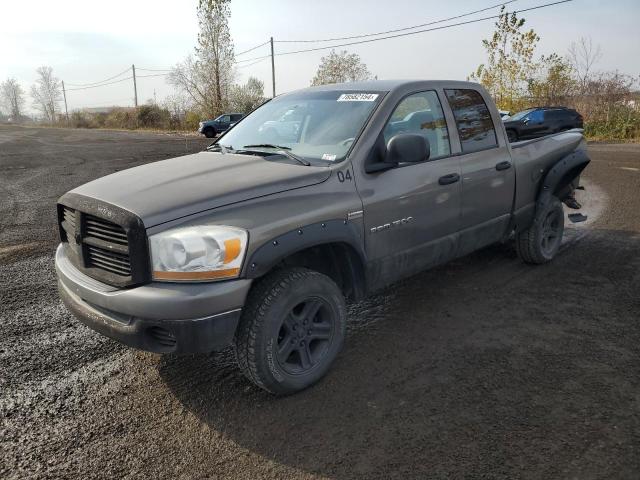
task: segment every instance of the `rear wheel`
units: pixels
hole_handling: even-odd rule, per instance
[[[517,234],[516,239],[516,246],[519,257],[527,263],[536,264],[542,264],[551,261],[557,253],[561,244],[564,228],[564,213],[562,204],[558,198],[552,196],[552,199],[541,211],[537,213],[533,223],[530,228]]]
[[[259,281],[250,293],[236,333],[235,344],[237,361],[244,374],[256,385],[272,393],[282,395],[291,394],[313,385],[326,374],[342,347],[345,333],[346,313],[344,298],[338,286],[327,276],[304,268],[289,268],[273,272]]]
[[[510,129],[506,131],[509,143],[513,143],[518,141],[518,137],[517,133],[513,130]]]
[[[203,132],[206,138],[214,138],[216,134],[216,132],[214,128],[212,127],[206,127]]]

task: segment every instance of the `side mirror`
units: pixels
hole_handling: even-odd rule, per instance
[[[401,163],[414,163],[428,160],[430,156],[430,145],[428,141],[424,136],[417,134],[397,134],[391,138],[385,147],[382,141],[382,134],[379,139],[380,146],[378,151],[383,151],[375,157],[383,159],[365,165],[365,171],[368,173],[373,173],[391,169]]]
[[[387,145],[387,150],[384,162],[394,165],[401,163],[414,163],[428,160],[430,155],[430,146],[428,141],[424,136],[417,134],[406,134],[400,134],[396,135],[390,139]]]

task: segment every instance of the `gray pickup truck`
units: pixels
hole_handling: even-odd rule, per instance
[[[61,297],[69,309],[88,327],[130,346],[158,353],[210,352],[234,344],[240,368],[254,384],[276,394],[289,394],[310,386],[325,374],[343,346],[346,321],[345,299],[357,300],[400,279],[494,243],[514,239],[520,257],[529,264],[548,263],[558,252],[564,229],[563,201],[572,196],[580,174],[589,161],[582,133],[576,130],[509,145],[498,110],[485,90],[475,83],[452,81],[373,81],[314,87],[279,96],[255,110],[203,152],[121,171],[76,188],[58,200],[60,242],[55,259]],[[263,128],[293,110],[299,123],[294,136],[282,137],[278,129]]]

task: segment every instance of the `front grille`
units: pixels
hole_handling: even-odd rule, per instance
[[[91,215],[86,215],[85,220],[85,235],[88,237],[94,237],[109,242],[125,246],[128,244],[127,235],[124,229],[120,226],[113,223]]]
[[[69,227],[64,229],[72,235],[75,231],[76,225],[76,215],[75,210],[64,206],[63,211],[63,220],[66,224]],[[64,228],[64,224],[63,227]]]
[[[88,258],[87,256],[86,262],[88,267],[93,267],[106,270],[112,273],[126,277],[131,275],[131,267],[129,255],[111,251],[107,249],[89,245],[87,247]]]
[[[72,194],[68,194],[60,200],[66,200],[64,204],[59,204],[58,211],[61,241],[68,244],[67,251],[69,260],[81,271],[87,275],[108,284],[121,287],[144,283],[150,280],[150,273],[146,231],[140,219],[132,213],[111,205],[99,204],[93,200],[89,202]],[[108,220],[97,215],[108,215]]]

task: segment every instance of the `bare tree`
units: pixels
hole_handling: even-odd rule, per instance
[[[14,121],[19,121],[23,114],[24,98],[24,92],[22,88],[15,78],[9,78],[0,84],[0,105],[3,105],[7,110]]]
[[[192,103],[190,99],[183,92],[178,92],[178,93],[167,96],[164,100],[162,104],[163,108],[167,109],[171,114],[175,118],[182,120],[185,116],[187,111],[192,107]]]
[[[593,74],[594,65],[601,59],[602,55],[599,44],[594,47],[591,37],[587,38],[583,37],[577,42],[572,42],[568,50],[568,58],[571,65],[577,78],[579,90],[579,94],[585,94]]]
[[[235,61],[233,45],[228,25],[230,14],[230,0],[199,0],[198,9],[198,20],[199,24],[198,45],[195,50],[195,56],[190,56],[174,68],[168,77],[168,82],[186,94],[203,113],[208,116],[215,116],[227,108],[233,82]]]
[[[31,87],[31,95],[34,101],[34,108],[40,111],[49,122],[54,122],[59,103],[62,97],[61,84],[59,79],[54,76],[52,68],[48,66],[42,66],[37,69],[38,77],[36,84]]]
[[[250,77],[244,85],[234,85],[230,98],[230,104],[231,108],[238,112],[244,113],[248,113],[258,107],[265,101],[264,90],[264,83],[256,78],[254,77]]]
[[[315,76],[312,80],[311,85],[318,85],[366,80],[372,77],[366,65],[361,61],[360,56],[354,53],[350,54],[344,50],[337,53],[333,49],[328,56],[322,58]]]

